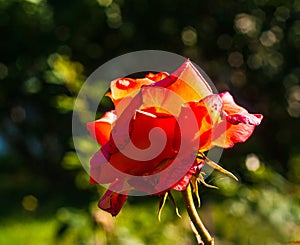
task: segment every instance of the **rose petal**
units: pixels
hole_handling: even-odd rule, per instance
[[[160,81],[168,76],[169,76],[169,74],[165,72],[162,72],[158,73],[154,74],[156,73],[150,73],[146,75],[146,79],[147,78],[151,80],[156,82]]]
[[[194,66],[188,58],[176,71],[169,76],[162,80],[152,85],[153,86],[159,86],[167,88],[173,91],[178,94],[181,98],[187,102],[190,101],[198,101],[202,99],[207,96],[212,94],[212,90],[204,78],[200,73]]]
[[[111,98],[115,106],[124,98],[127,96],[129,96],[133,97],[135,94],[142,86],[147,85],[153,84],[155,82],[152,80],[147,78],[139,79],[123,78],[119,78],[117,79],[112,81],[110,86],[111,92],[107,93],[106,95]]]
[[[194,173],[195,174],[198,170],[199,172],[204,165],[204,161],[203,161],[199,164],[196,159],[193,165],[190,169],[185,176],[184,176],[174,185],[173,185],[171,189],[178,190],[176,191],[181,191],[185,190],[187,186],[189,183],[190,179]]]
[[[232,147],[235,143],[244,142],[251,136],[255,128],[255,126],[259,125],[263,117],[261,114],[251,114],[244,108],[236,104],[232,96],[227,92],[219,94],[223,102],[223,108],[225,112],[225,117],[216,127],[213,132],[213,145],[218,146],[223,148],[227,148]]]
[[[226,91],[219,94],[222,100],[223,106],[224,111],[229,115],[239,113],[248,113],[248,111],[244,108],[236,104],[232,96],[229,92]]]
[[[93,122],[90,122],[86,124],[86,126],[91,136],[101,145],[103,145],[107,143],[109,139],[112,128],[112,124],[116,121],[117,117],[115,113],[115,111],[111,111],[107,112],[99,119]]]
[[[98,152],[96,152],[90,161],[90,183],[93,184],[105,184],[113,182],[117,178],[122,179],[119,177],[120,173],[109,164],[109,160],[112,153],[116,151],[109,148],[113,148],[108,143],[102,147]]]
[[[206,97],[198,102],[190,102],[183,105],[179,119],[180,125],[183,125],[184,128],[182,129],[185,133],[181,136],[185,138],[187,142],[194,140],[199,142],[199,149],[205,151],[211,148],[212,134],[212,130],[217,121],[219,120],[222,109],[222,103],[221,99],[218,95],[214,94]],[[195,117],[197,121],[199,126],[196,130],[190,127],[191,116]],[[192,109],[193,114],[189,113]]]
[[[150,113],[141,111],[137,111],[135,118],[131,123],[131,132],[127,133],[135,147],[136,147],[142,150],[151,147],[157,147],[162,150],[161,153],[154,157],[149,160],[142,161],[133,159],[128,156],[122,152],[130,152],[128,143],[124,149],[111,155],[110,158],[110,164],[119,170],[125,173],[140,176],[156,172],[162,170],[168,163],[167,159],[173,158],[176,154],[176,150],[173,144],[174,142],[174,135],[175,131],[176,119],[172,116],[165,114],[160,114],[154,115]],[[164,148],[158,141],[150,142],[149,135],[150,131],[157,126],[164,131],[166,136],[166,144]],[[147,159],[148,155],[140,155],[141,158]],[[140,152],[133,152],[136,154],[146,154],[142,151]],[[151,144],[156,143],[156,145],[151,146]]]
[[[162,113],[171,115],[176,116],[178,116],[180,112],[182,104],[186,102],[185,101],[173,92],[168,89],[163,88],[159,87],[150,87],[146,86],[141,89],[143,103],[141,109],[149,111],[149,108],[155,108],[155,112],[158,113]]]
[[[226,116],[226,120],[232,124],[236,124],[241,123],[253,125],[259,125],[262,119],[262,115],[260,114],[234,114]]]
[[[112,216],[116,216],[120,211],[126,201],[128,197],[128,195],[121,194],[114,192],[110,190],[107,190],[103,197],[102,197],[98,203],[98,207],[103,210],[108,212],[111,213]]]
[[[158,181],[156,185],[157,190],[161,190],[168,191],[169,189],[182,190],[185,188],[191,175],[195,173],[197,169],[201,169],[205,163],[200,163],[196,157],[196,152],[191,153],[189,149],[185,150],[180,154],[180,152],[168,167],[167,171],[160,173]],[[189,147],[189,145],[186,146]]]
[[[222,122],[218,124],[216,128],[214,130],[213,139],[213,143],[211,143],[215,146],[218,146],[224,148],[228,148],[232,147],[237,143],[244,142],[250,137],[254,130],[255,126],[253,125],[240,123],[236,125],[230,123],[225,120],[222,121]]]

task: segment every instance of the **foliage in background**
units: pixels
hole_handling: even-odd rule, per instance
[[[0,244],[24,244],[28,239],[34,244],[126,244],[194,244],[193,236],[189,232],[187,218],[177,219],[170,206],[164,211],[162,223],[158,223],[156,216],[157,210],[147,202],[157,201],[155,197],[132,198],[117,219],[107,217],[95,210],[98,195],[96,187],[88,185],[88,175],[83,171],[74,151],[71,136],[71,119],[74,100],[85,78],[100,65],[112,58],[125,53],[142,49],[159,49],[177,53],[190,58],[205,70],[220,91],[229,90],[239,102],[250,111],[264,114],[265,119],[249,142],[224,153],[221,161],[224,166],[240,177],[240,184],[218,175],[209,176],[208,182],[221,186],[219,191],[201,188],[202,203],[201,210],[209,227],[218,239],[216,244],[281,244],[289,240],[300,239],[299,205],[300,195],[300,130],[299,126],[300,108],[300,1],[267,0],[229,1],[130,0],[0,0],[0,29],[1,33],[0,76],[0,163],[1,195]]]

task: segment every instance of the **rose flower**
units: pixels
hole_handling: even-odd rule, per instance
[[[111,82],[110,91],[107,95],[111,98],[115,106],[115,110],[107,112],[99,119],[86,125],[92,137],[103,147],[91,158],[90,183],[109,184],[109,188],[97,205],[114,216],[118,214],[131,191],[140,191],[145,193],[161,195],[172,189],[181,191],[185,189],[192,177],[199,177],[200,170],[206,162],[205,152],[216,146],[224,148],[228,148],[239,142],[245,142],[251,135],[254,129],[262,121],[262,114],[249,114],[247,110],[235,103],[232,96],[227,92],[214,95],[207,82],[188,59],[180,68],[170,75],[164,72],[156,74],[151,73],[140,79],[120,78]]]

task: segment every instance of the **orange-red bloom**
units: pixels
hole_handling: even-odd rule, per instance
[[[115,104],[116,110],[105,113],[99,120],[88,123],[87,127],[92,137],[96,139],[103,147],[91,158],[91,183],[110,184],[110,188],[99,202],[99,207],[109,212],[113,215],[117,215],[126,200],[131,189],[153,194],[162,193],[171,189],[184,190],[188,184],[192,175],[198,173],[204,164],[204,160],[196,159],[197,151],[204,152],[215,146],[226,148],[232,147],[236,143],[246,141],[251,135],[256,125],[259,125],[263,116],[259,114],[249,114],[246,109],[237,105],[229,93],[213,94],[210,87],[202,76],[188,59],[177,71],[170,75],[164,72],[156,74],[150,73],[144,78],[138,79],[122,78],[111,81],[111,92],[107,94]],[[127,176],[150,176],[160,173],[153,184],[153,178],[149,183],[145,177],[139,181],[133,180],[129,177],[125,177],[119,173],[123,173]],[[160,139],[160,133],[151,136],[154,128],[160,128],[164,133],[164,138]],[[196,127],[192,126],[194,119]],[[157,153],[152,157],[153,152]]]

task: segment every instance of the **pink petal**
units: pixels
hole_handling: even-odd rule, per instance
[[[213,145],[225,148],[233,147],[234,143],[244,142],[251,136],[255,128],[255,126],[259,125],[263,117],[261,114],[251,114],[244,108],[236,104],[232,96],[227,92],[219,94],[223,102],[224,117],[222,121],[218,123],[218,125],[214,128],[212,133],[213,139]]]
[[[259,125],[262,119],[263,118],[261,114],[234,114],[226,116],[226,120],[232,124],[237,124],[241,123],[253,125]]]
[[[226,91],[219,94],[220,98],[221,97],[223,105],[223,108],[226,113],[230,115],[230,114],[243,113],[248,113],[248,111],[244,108],[236,104],[232,96],[229,92]]]

